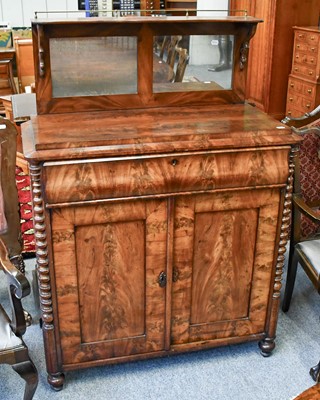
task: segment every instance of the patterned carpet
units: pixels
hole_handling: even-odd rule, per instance
[[[32,208],[30,186],[30,176],[25,174],[21,168],[17,166],[16,169],[16,180],[18,192],[18,196],[20,205],[21,229],[23,240],[23,253],[26,255],[34,255],[35,249],[34,229],[33,224]]]

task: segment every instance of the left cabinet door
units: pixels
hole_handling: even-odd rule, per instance
[[[151,201],[122,201],[96,205],[71,207],[52,210],[51,217],[53,257],[58,322],[63,364],[67,365],[117,357],[126,357],[134,354],[158,351],[164,349],[165,289],[159,285],[158,277],[166,267],[167,205],[166,201],[149,200]]]

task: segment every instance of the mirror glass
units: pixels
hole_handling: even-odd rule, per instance
[[[50,45],[51,73],[53,97],[90,96],[124,94],[137,94],[137,37],[120,36],[122,37],[101,37],[79,38],[50,38]]]
[[[174,36],[155,36],[153,43],[154,52],[153,73],[153,92],[161,92],[219,90],[227,90],[232,88],[232,79],[234,35],[190,35],[180,36],[176,35]]]

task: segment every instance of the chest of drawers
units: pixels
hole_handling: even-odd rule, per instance
[[[292,68],[288,83],[287,102],[286,114],[295,117],[300,116],[314,109],[320,102],[320,54],[319,50],[320,46],[320,32],[319,28],[313,27],[296,27],[294,35],[294,47],[292,64]]]

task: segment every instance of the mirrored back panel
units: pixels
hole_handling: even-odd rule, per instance
[[[117,109],[125,109],[188,105],[244,103],[245,97],[246,76],[249,42],[255,31],[259,20],[251,17],[223,17],[171,16],[147,17],[127,16],[104,18],[81,18],[73,20],[33,20],[32,25],[34,53],[37,106],[38,114]]]
[[[154,47],[153,60],[153,91],[156,93],[163,92],[186,91],[232,90],[232,69],[233,65],[234,35],[167,35],[165,36],[155,36],[153,40]]]

